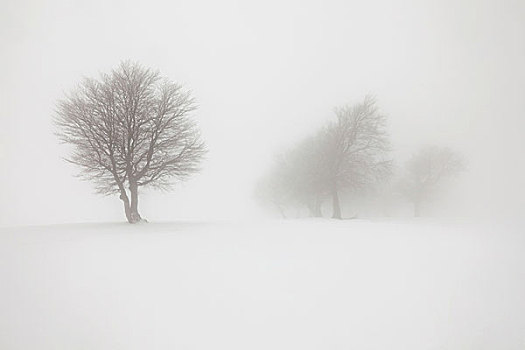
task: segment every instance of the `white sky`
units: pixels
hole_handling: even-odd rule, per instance
[[[191,88],[201,107],[195,114],[210,150],[202,174],[168,194],[143,193],[140,212],[148,219],[167,220],[178,218],[233,218],[247,215],[255,207],[250,197],[254,183],[279,148],[289,145],[332,116],[332,107],[360,100],[366,93],[373,93],[389,118],[396,159],[402,162],[419,144],[432,143],[457,148],[469,157],[469,171],[463,180],[461,203],[476,212],[523,212],[525,194],[525,142],[522,136],[525,125],[525,2],[496,0],[376,1],[198,1],[1,1],[0,6],[0,213],[0,225],[107,220],[124,220],[120,201],[115,197],[95,196],[91,186],[71,176],[76,170],[61,160],[65,150],[53,136],[51,120],[56,102],[84,76],[93,77],[127,59],[136,60]]]

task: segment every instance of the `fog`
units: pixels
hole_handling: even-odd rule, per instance
[[[468,161],[467,169],[448,192],[440,213],[445,216],[486,217],[518,217],[525,207],[524,122],[525,104],[525,2],[517,1],[271,1],[260,2],[230,1],[127,2],[13,1],[2,2],[0,13],[1,72],[0,89],[0,192],[0,225],[13,225],[124,220],[118,196],[96,196],[91,185],[74,177],[77,169],[63,161],[66,151],[53,134],[52,118],[57,102],[84,77],[96,77],[128,59],[142,63],[192,90],[200,107],[194,113],[209,151],[201,173],[167,194],[146,190],[141,193],[141,212],[150,221],[181,219],[241,219],[261,215],[252,193],[258,178],[269,167],[275,154],[310,133],[332,117],[334,107],[361,100],[366,94],[373,94],[388,120],[395,163],[401,165],[421,145],[432,144],[450,147],[462,153]]]
[[[4,1],[0,2],[0,343],[2,349],[342,349],[523,349],[525,322],[525,246],[523,211],[525,207],[525,2],[521,0],[375,0],[369,1],[295,0],[243,1],[238,0],[126,1]],[[108,90],[92,84],[95,99],[68,99],[85,77],[95,78],[118,67],[147,67],[192,91],[199,107],[191,113],[201,134],[180,110],[192,107],[192,101],[170,84],[140,90],[139,77],[156,77],[155,73],[112,74]],[[59,143],[59,137],[85,149],[72,157],[92,172],[112,195],[95,194],[95,184],[80,180],[77,167],[65,161],[72,146]],[[192,176],[165,193],[141,187],[145,180],[160,181],[156,169]],[[430,159],[451,177],[431,191],[433,175]],[[203,153],[201,138],[208,148],[200,173],[194,170]],[[263,203],[268,192],[286,200]],[[365,115],[360,129],[355,126],[356,115]],[[280,212],[289,220],[278,220],[281,202],[288,206]],[[108,148],[93,151],[93,141]],[[390,182],[368,181],[390,176]]]

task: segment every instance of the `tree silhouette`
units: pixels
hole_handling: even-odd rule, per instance
[[[99,79],[85,79],[74,92],[59,101],[55,121],[56,133],[60,140],[71,146],[71,154],[65,159],[81,168],[79,176],[94,183],[99,194],[119,194],[124,206],[125,214],[128,222],[135,223],[142,220],[138,210],[138,188],[145,186],[166,189],[176,180],[183,180],[199,170],[199,165],[205,153],[205,147],[195,124],[189,115],[196,107],[193,98],[179,85],[161,77],[158,72],[143,67],[136,63],[124,62],[108,74],[102,74]]]

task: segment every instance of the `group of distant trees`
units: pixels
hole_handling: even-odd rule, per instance
[[[59,102],[55,119],[56,135],[72,148],[66,160],[80,167],[79,177],[94,182],[97,192],[108,195],[117,193],[122,201],[127,222],[134,223],[144,221],[138,210],[139,188],[147,186],[166,190],[177,180],[183,180],[198,171],[206,149],[195,123],[190,115],[196,106],[190,94],[179,85],[136,63],[124,62],[108,74],[103,74],[97,79],[85,79],[74,91]],[[322,217],[322,204],[331,198],[332,218],[342,219],[341,195],[376,186],[391,178],[393,161],[390,157],[390,145],[385,116],[380,113],[374,98],[368,96],[360,103],[335,109],[335,117],[319,130],[279,156],[267,175],[260,182],[256,192],[260,200],[277,208],[285,218],[288,207],[307,207],[311,216]],[[399,183],[400,192],[414,204],[415,215],[419,215],[421,203],[434,191],[441,180],[459,171],[462,167],[461,159],[448,149],[428,148],[418,153],[407,163],[406,174]]]
[[[463,162],[458,155],[446,148],[432,147],[424,148],[407,162],[404,173],[394,186],[393,161],[390,156],[390,143],[386,125],[386,117],[380,113],[375,98],[367,96],[362,102],[335,109],[335,118],[319,130],[298,143],[290,149],[279,154],[269,172],[259,181],[255,194],[261,202],[269,204],[285,218],[290,208],[307,208],[311,217],[323,217],[322,207],[327,199],[331,199],[332,218],[342,219],[341,192],[346,196],[381,187],[383,192],[397,192],[413,204],[415,216],[420,216],[421,204],[436,191],[443,179],[455,174],[463,168]]]
[[[322,216],[322,202],[331,197],[333,218],[342,219],[340,200],[341,191],[360,188],[387,176],[391,169],[391,161],[388,157],[389,143],[385,117],[379,113],[375,100],[371,97],[366,97],[363,102],[353,106],[345,106],[335,110],[335,118],[314,134],[300,142],[295,147],[280,155],[269,173],[260,183],[257,190],[259,198],[273,204],[285,216],[285,206],[306,206],[312,216]]]

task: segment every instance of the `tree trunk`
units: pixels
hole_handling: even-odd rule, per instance
[[[128,222],[132,223],[136,223],[141,221],[142,219],[138,211],[138,186],[136,182],[134,181],[130,181],[130,188],[129,186],[131,199],[130,208],[130,221],[128,218]]]
[[[333,214],[332,218],[337,219],[342,219],[341,211],[338,193],[336,184],[335,186],[334,184],[332,191],[333,207]]]
[[[119,198],[123,201],[126,218],[129,223],[132,223],[131,209],[130,206],[129,198],[126,193],[125,190],[121,190],[121,194]]]
[[[322,201],[320,197],[321,196],[316,196],[314,200],[309,201],[307,206],[311,217],[322,217]]]

